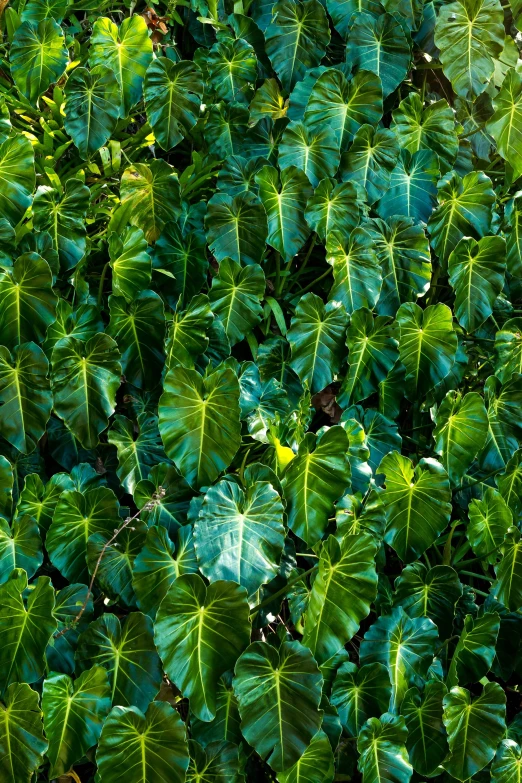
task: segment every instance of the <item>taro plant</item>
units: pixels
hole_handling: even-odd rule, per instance
[[[519,783],[522,773],[522,129],[521,2],[493,0],[235,0],[0,0],[0,783],[333,783],[406,783],[425,780]]]

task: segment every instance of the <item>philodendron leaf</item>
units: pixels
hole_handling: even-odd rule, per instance
[[[361,226],[354,229],[348,238],[345,233],[335,229],[329,233],[326,241],[327,259],[333,268],[334,282],[329,294],[329,300],[342,302],[349,315],[360,308],[372,308],[378,300],[382,283],[382,274],[372,241],[372,237],[365,227]]]
[[[233,686],[238,701],[241,720],[241,730],[246,740],[276,772],[286,770],[301,758],[321,725],[323,713],[319,708],[323,678],[310,651],[297,641],[286,641],[277,649],[263,642],[255,642],[248,647],[236,662]]]
[[[89,71],[85,68],[76,68],[68,80],[65,89],[65,128],[73,140],[82,158],[88,159],[107,142],[115,128],[119,117],[120,88],[115,73],[104,65],[96,65]]]
[[[349,443],[345,430],[340,425],[331,428],[318,437],[309,432],[300,445],[298,453],[291,461],[286,469],[283,479],[283,489],[287,503],[288,525],[293,532],[310,546],[316,544],[322,537],[327,527],[328,519],[332,512],[334,501],[341,497],[350,484],[351,471],[347,452]]]
[[[166,223],[155,245],[153,259],[153,269],[165,279],[168,275],[169,283],[173,285],[173,289],[176,299],[181,296],[183,306],[187,305],[191,298],[199,292],[205,282],[208,263],[205,252],[205,242],[198,235],[191,233],[184,235],[176,222],[171,221]]]
[[[259,197],[266,212],[268,224],[268,232],[267,243],[281,254],[284,261],[288,262],[303,246],[311,231],[305,219],[305,210],[307,203],[313,192],[308,179],[304,172],[294,166],[290,166],[284,169],[279,173],[277,169],[271,166],[264,166],[255,177],[256,182],[259,187]],[[304,0],[309,3],[317,0]]]
[[[496,568],[496,581],[493,585],[491,591],[494,598],[502,603],[511,611],[516,611],[522,607],[522,543],[520,539],[520,531],[515,527],[509,527],[506,533],[501,551],[502,557]]]
[[[468,508],[469,521],[465,532],[475,555],[481,559],[493,564],[497,562],[500,556],[500,547],[509,528],[513,523],[513,516],[506,502],[497,490],[491,487],[486,487],[482,499],[472,498]]]
[[[504,472],[496,478],[497,485],[502,496],[510,508],[514,515],[519,515],[522,511],[522,449],[518,449],[513,455],[507,464]]]
[[[40,231],[47,231],[52,237],[54,248],[58,253],[61,267],[66,271],[75,268],[85,255],[87,245],[86,238],[86,229],[84,219],[89,206],[90,194],[89,188],[79,179],[71,178],[66,183],[62,194],[55,189],[42,185],[38,188],[34,198],[33,206],[34,224]]]
[[[16,31],[10,52],[11,74],[19,91],[33,106],[37,106],[38,100],[47,90],[52,83],[57,82],[64,72],[68,61],[68,53],[61,27],[53,19],[48,19],[35,23],[27,20],[21,24]]]
[[[207,335],[215,321],[214,314],[210,306],[209,298],[204,294],[198,294],[192,298],[185,310],[178,310],[174,313],[165,345],[166,357],[165,367],[167,371],[176,366],[180,366],[192,369],[197,358],[207,350],[210,341]],[[225,298],[229,303],[231,299]],[[250,294],[246,297],[250,300]]]
[[[159,691],[162,678],[161,664],[154,644],[152,620],[137,611],[127,615],[123,623],[113,614],[104,614],[91,623],[79,637],[76,654],[77,668],[81,671],[102,665],[107,671],[110,688],[108,696],[113,705],[130,706],[144,710]]]
[[[239,383],[232,369],[222,366],[204,378],[196,371],[177,367],[169,371],[164,382],[164,391],[159,402],[159,427],[166,453],[174,462],[183,476],[191,486],[201,487],[207,485],[229,466],[240,444],[239,393]]]
[[[451,635],[456,604],[462,595],[463,589],[456,571],[448,565],[437,565],[428,570],[422,562],[416,562],[411,565],[405,567],[395,582],[394,606],[400,606],[411,618],[427,616],[437,625],[440,638],[445,639]]]
[[[522,765],[522,756],[520,746],[512,739],[503,739],[497,750],[495,758],[491,766],[491,780],[495,783],[510,783],[517,780],[520,774]]]
[[[363,783],[408,783],[413,772],[405,745],[408,733],[403,717],[386,712],[380,718],[372,717],[365,723],[360,732],[357,743],[357,748],[359,753],[358,768],[362,775]]]
[[[522,373],[522,318],[511,318],[503,324],[502,328],[495,334],[495,349],[497,356],[497,360],[495,364],[495,374],[503,384],[513,379],[514,375]]]
[[[452,486],[458,486],[478,453],[485,443],[488,427],[487,413],[481,396],[475,392],[470,392],[463,397],[460,392],[450,391],[445,397],[438,409],[436,415],[436,426],[433,433],[435,444],[435,451],[441,455],[443,465],[448,473]]]
[[[448,746],[445,728],[442,720],[443,712],[443,699],[447,691],[444,683],[434,680],[429,680],[425,683],[422,694],[416,686],[407,691],[401,704],[401,714],[404,718],[408,732],[406,743],[410,761],[413,767],[420,775],[431,776],[448,755]]]
[[[52,398],[48,376],[49,364],[42,349],[32,341],[15,347],[11,354],[6,347],[0,346],[0,434],[22,453],[27,454],[34,450],[45,431],[52,410]]]
[[[219,580],[233,581],[245,587],[249,596],[276,576],[284,543],[283,506],[277,491],[267,482],[258,482],[243,489],[238,484],[223,479],[207,492],[194,527],[195,548],[201,572],[212,582]]]
[[[89,572],[103,592],[108,598],[128,608],[136,608],[136,599],[132,584],[132,571],[135,558],[142,549],[145,542],[147,527],[145,523],[141,520],[130,527],[126,527],[118,536],[118,544],[115,548],[111,543],[114,533],[95,533],[89,537],[87,544],[87,564]]]
[[[180,143],[196,123],[200,113],[201,98],[203,93],[203,83],[201,70],[196,63],[187,61],[175,62],[165,57],[158,57],[150,63],[145,76],[144,87],[144,97],[147,117],[158,143],[163,149],[168,150]]]
[[[167,675],[189,701],[192,712],[202,720],[209,721],[214,718],[216,711],[216,690],[218,681],[222,674],[232,668],[239,655],[248,645],[250,634],[249,608],[246,589],[231,581],[216,581],[207,587],[198,574],[186,574],[179,577],[171,586],[160,604],[155,623],[155,642]]]
[[[331,231],[337,230],[350,233],[358,224],[360,219],[359,198],[356,188],[353,184],[348,182],[336,184],[333,179],[325,178],[316,186],[313,195],[307,203],[305,215],[307,222],[320,238],[324,242]]]
[[[464,621],[464,626],[452,657],[446,684],[450,688],[457,684],[462,685],[478,681],[487,674],[491,667],[495,653],[495,649],[500,625],[500,619],[498,613],[486,612],[475,620],[471,615],[467,615]]]
[[[180,716],[173,707],[164,702],[151,702],[144,712],[135,707],[115,706],[105,721],[96,754],[96,759],[101,783],[117,783],[124,777],[128,783],[141,783],[149,781],[184,783],[189,761],[188,747],[185,726]]]
[[[463,687],[454,687],[444,698],[444,710],[443,719],[448,735],[450,755],[443,763],[443,767],[454,778],[461,781],[466,781],[482,769],[493,759],[498,744],[505,732],[506,696],[499,683],[488,682],[480,695],[472,699],[470,692]]]
[[[415,683],[417,677],[425,678],[436,650],[438,639],[437,627],[430,619],[423,617],[412,619],[408,617],[402,608],[395,608],[389,616],[381,616],[366,632],[360,646],[360,660],[361,664],[380,663],[388,668],[392,685],[392,694],[390,704],[390,710],[397,712],[409,687]]]
[[[311,131],[307,125],[300,121],[294,121],[288,125],[283,135],[279,146],[278,161],[280,168],[283,169],[289,166],[294,166],[304,172],[314,189],[324,177],[334,176],[338,169],[340,154],[336,133],[331,128],[326,127],[321,130]]]
[[[10,349],[22,343],[31,342],[42,343],[47,328],[55,319],[56,306],[58,299],[52,288],[52,274],[47,262],[36,253],[26,253],[18,258],[10,270],[0,270],[0,332],[3,345]]]
[[[313,584],[304,618],[303,644],[309,647],[318,663],[322,665],[329,661],[358,631],[361,621],[369,614],[371,605],[377,594],[377,576],[375,562],[378,543],[372,535],[364,533],[357,535],[347,535],[339,542],[334,536],[330,536],[323,544],[320,551],[319,568]]]
[[[13,683],[7,689],[0,702],[0,774],[4,783],[30,783],[43,759],[43,755],[47,749],[48,743],[44,736],[38,693],[26,683]]]
[[[265,290],[265,277],[260,265],[252,264],[243,268],[235,261],[229,258],[225,258],[220,262],[218,275],[214,277],[209,295],[210,306],[213,312],[222,322],[231,347],[248,335],[261,319],[262,315],[261,301]]]
[[[150,283],[152,267],[151,258],[147,251],[147,244],[143,232],[139,229],[131,226],[126,228],[121,236],[113,232],[109,238],[109,244],[110,264],[112,272],[112,288],[115,295],[122,296],[129,301],[133,301],[143,289],[148,289]]]
[[[320,730],[313,738],[301,757],[293,766],[277,775],[278,783],[298,783],[303,780],[312,783],[330,783],[334,778],[335,770],[333,753],[331,744],[324,731]]]
[[[330,702],[337,709],[343,727],[351,737],[357,737],[364,723],[370,718],[375,718],[388,711],[392,690],[390,676],[386,667],[380,663],[373,663],[367,664],[358,669],[354,663],[344,662],[338,670],[333,684]]]
[[[265,251],[265,242],[267,238],[267,215],[263,206],[256,195],[250,192],[241,192],[234,196],[224,193],[217,193],[209,200],[205,221],[208,245],[218,261],[231,260],[248,265],[256,265],[261,262]]]
[[[289,365],[296,373],[301,381],[307,383],[312,393],[320,391],[330,383],[340,366],[342,356],[344,335],[348,319],[343,305],[337,301],[332,301],[324,305],[320,297],[313,293],[308,293],[301,298],[298,304],[287,335],[291,347],[292,357]]]
[[[402,561],[411,562],[422,555],[442,533],[448,524],[451,513],[451,493],[448,475],[440,463],[431,458],[423,458],[415,468],[408,458],[395,451],[386,455],[381,462],[377,472],[385,474],[385,488],[382,498],[386,514],[386,525],[385,540],[397,553]]]
[[[380,199],[388,189],[391,173],[395,167],[399,154],[399,146],[395,134],[387,128],[374,129],[372,125],[364,124],[357,130],[349,150],[341,156],[341,176],[344,181],[350,181],[360,185],[365,190],[368,202],[372,204]]]
[[[108,441],[116,447],[118,455],[118,468],[117,473],[124,488],[131,494],[140,481],[147,478],[152,468],[159,463],[165,460],[165,456],[159,433],[157,418],[144,413],[139,415],[138,420],[139,432],[135,438],[134,424],[124,416],[116,415],[112,426],[108,434]]]
[[[0,631],[2,635],[2,645],[0,649],[0,692],[4,693],[6,688],[12,683],[35,683],[45,672],[45,650],[57,626],[57,622],[53,612],[55,602],[54,591],[48,576],[41,576],[28,588],[27,573],[21,569],[15,569],[5,583],[0,586]]]
[[[212,47],[206,59],[205,65],[208,70],[210,87],[215,91],[218,98],[238,103],[247,103],[252,93],[251,85],[257,81],[257,62],[254,49],[244,38],[231,39],[220,40]]]
[[[518,178],[522,172],[520,163],[522,123],[520,113],[520,104],[522,92],[522,81],[520,75],[513,69],[509,69],[502,84],[502,87],[493,104],[494,112],[487,122],[487,130],[496,141],[498,153],[512,166],[514,178]]]
[[[168,222],[176,219],[180,211],[180,188],[177,174],[173,167],[160,158],[149,164],[137,163],[128,167],[122,175],[120,191],[121,204],[120,208],[131,224],[142,229],[148,242],[153,242],[159,237],[164,227]]]
[[[6,582],[15,569],[24,569],[30,579],[43,562],[42,543],[36,521],[28,516],[22,516],[13,521],[11,527],[4,518],[0,516],[0,583]]]
[[[446,100],[435,101],[423,109],[423,103],[419,95],[415,93],[410,93],[393,113],[393,122],[391,128],[396,134],[400,146],[413,153],[421,149],[434,150],[446,167],[444,171],[453,167],[459,146],[453,110]]]
[[[51,764],[49,775],[53,778],[66,774],[72,766],[82,758],[87,750],[97,744],[102,729],[102,725],[111,708],[110,689],[106,670],[101,666],[96,666],[85,671],[74,682],[67,674],[56,674],[45,679],[42,697],[42,707],[45,733],[49,741],[49,747],[46,754]]]
[[[31,204],[35,181],[34,152],[31,144],[27,138],[22,135],[17,135],[6,139],[0,146],[0,208],[2,216],[14,227],[20,221]]]
[[[420,150],[412,154],[406,149],[402,149],[395,166],[390,175],[389,188],[385,191],[376,208],[380,217],[384,219],[399,215],[426,222],[432,213],[433,208],[436,202],[437,190],[436,185],[439,178],[439,163],[436,154],[430,150]]]
[[[51,383],[53,392],[55,413],[65,422],[67,427],[85,448],[94,448],[98,442],[99,434],[107,428],[109,416],[114,412],[116,403],[116,392],[119,387],[121,374],[120,355],[116,342],[107,334],[100,333],[85,342],[74,337],[67,337],[58,341],[53,350],[51,362],[52,366]]]

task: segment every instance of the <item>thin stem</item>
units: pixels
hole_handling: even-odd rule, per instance
[[[459,573],[467,576],[479,579],[483,579],[484,580],[492,583],[496,580],[486,575],[481,575],[465,570],[459,570]]]
[[[503,544],[503,542],[498,546],[481,557],[477,557],[463,561],[457,562],[452,564],[455,569],[460,570],[460,568],[471,565],[478,562],[485,560],[493,554],[498,551]]]
[[[280,590],[265,599],[251,610],[250,614],[252,617],[256,616],[259,610],[272,603],[281,596],[285,595],[294,584],[302,580],[312,573],[318,568],[318,563],[306,571],[291,580]]]
[[[297,296],[305,293],[311,289],[319,282],[332,272],[331,266],[327,270],[307,286],[294,293],[293,296]]]
[[[108,262],[104,265],[100,279],[99,287],[98,292],[98,297],[97,301],[98,307],[101,307],[102,302],[103,298],[103,291],[106,274],[109,266],[111,262]]]
[[[274,286],[276,295],[277,297],[279,293],[281,274],[280,255],[278,251],[275,251],[275,263],[276,267],[275,272],[275,282]]]
[[[463,484],[454,491],[461,491],[468,488],[477,485],[475,484],[483,483],[489,479],[497,475],[502,472],[503,472],[504,468],[498,469],[487,474],[483,477],[474,479],[467,484]],[[467,479],[467,476],[463,477]]]
[[[443,552],[442,563],[444,565],[450,565],[451,561],[451,546],[453,534],[457,526],[460,524],[461,520],[455,520],[451,526],[444,548]]]

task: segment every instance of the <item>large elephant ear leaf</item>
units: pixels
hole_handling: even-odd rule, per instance
[[[12,348],[26,342],[42,343],[47,328],[56,319],[56,306],[58,299],[52,288],[52,274],[47,262],[36,253],[27,253],[19,257],[11,269],[0,271],[0,332],[3,345]]]
[[[9,686],[0,702],[0,746],[2,753],[0,768],[2,779],[5,783],[20,783],[31,780],[43,760],[43,754],[47,751],[48,743],[44,736],[38,693],[26,683],[14,683]]]
[[[441,49],[441,60],[445,74],[450,81],[456,93],[461,97],[472,101],[484,91],[493,75],[495,67],[495,60],[501,55],[505,42],[505,36],[502,7],[499,0],[486,0],[479,5],[470,0],[458,0],[447,4],[438,13],[435,31],[435,45]],[[464,29],[470,33],[462,35]]]
[[[112,70],[103,65],[96,65],[89,71],[85,68],[76,68],[68,79],[65,89],[65,128],[73,140],[82,158],[88,159],[107,142],[115,128],[119,117],[120,89],[116,76]]]
[[[147,117],[158,143],[164,150],[168,150],[180,143],[196,123],[200,115],[201,98],[203,93],[203,80],[201,70],[196,63],[188,61],[175,62],[165,57],[158,57],[150,63],[145,76],[144,87],[144,95]]]
[[[70,337],[64,338],[57,343],[52,354],[52,368],[51,381],[54,398],[54,410],[72,433],[86,449],[93,448],[97,445],[100,433],[107,428],[109,416],[114,413],[116,402],[116,392],[120,385],[121,367],[119,359],[120,355],[116,343],[109,335],[99,333],[86,342]]]
[[[153,264],[154,274],[164,279],[168,278],[169,286],[172,285],[175,303],[181,295],[182,305],[186,306],[193,296],[197,295],[205,283],[208,266],[205,249],[205,241],[193,232],[184,235],[176,222],[168,222],[164,227],[161,234],[154,247]]]
[[[341,426],[333,426],[318,438],[309,432],[300,445],[298,454],[290,462],[283,477],[283,489],[287,503],[288,525],[293,532],[310,546],[316,544],[322,537],[326,529],[333,507],[333,503],[349,488],[351,472],[348,456],[348,436]]]
[[[8,138],[0,144],[0,208],[2,217],[9,221],[12,226],[16,226],[23,217],[31,203],[35,182],[34,150],[29,140],[24,135],[17,135]]]
[[[502,603],[511,611],[517,611],[522,605],[522,543],[519,529],[513,526],[507,530],[501,551],[502,557],[496,568],[496,580],[491,589],[491,593],[496,600]]]
[[[448,687],[480,681],[490,669],[493,662],[500,625],[499,615],[495,612],[484,612],[480,617],[474,618],[471,614],[465,617],[463,629],[452,657],[451,664],[449,668],[446,683]]]
[[[143,163],[137,163],[128,167],[122,175],[120,190],[121,206],[113,215],[114,222],[120,209],[132,225],[142,229],[148,242],[154,242],[160,235],[165,224],[176,219],[180,212],[180,187],[177,174],[173,167],[164,160],[158,158],[149,164]]]
[[[51,778],[58,777],[67,773],[72,766],[82,758],[88,749],[96,745],[102,729],[102,725],[111,708],[110,689],[106,670],[101,666],[96,666],[84,672],[74,681],[66,674],[56,674],[47,678],[44,682],[42,700],[45,733],[49,741],[47,756],[51,763],[49,774]]]
[[[290,92],[298,81],[303,79],[308,69],[318,66],[325,53],[330,37],[328,22],[323,6],[316,0],[307,0],[297,3],[292,0],[281,0],[273,7],[272,20],[265,32],[266,53],[285,90]]]
[[[52,397],[49,380],[47,378],[49,364],[42,349],[33,342],[28,342],[14,348],[12,354],[4,347],[0,345],[0,434],[22,453],[27,454],[34,450],[45,431],[52,410]]]
[[[522,172],[520,157],[522,153],[521,139],[522,127],[522,122],[520,114],[520,107],[522,96],[522,78],[514,69],[510,69],[505,76],[501,89],[493,103],[494,111],[493,115],[489,118],[486,126],[487,130],[496,141],[498,153],[512,166],[514,179],[518,178]]]
[[[333,265],[334,282],[329,294],[329,300],[341,301],[349,315],[360,308],[372,308],[378,300],[382,283],[382,272],[373,245],[371,236],[364,226],[359,226],[347,237],[344,231],[334,230],[330,232],[326,240],[327,261]]]
[[[457,336],[453,328],[452,313],[449,307],[443,304],[430,305],[424,311],[416,303],[405,303],[399,308],[397,319],[400,329],[399,352],[401,361],[406,369],[406,392],[409,399],[413,399],[418,395],[427,393],[447,376],[454,364],[457,351]]]
[[[261,261],[265,252],[265,242],[267,238],[267,219],[265,210],[256,195],[250,192],[242,192],[233,197],[226,193],[217,193],[209,200],[205,221],[208,245],[218,261],[222,262],[226,258],[249,265],[257,264]]]
[[[119,111],[122,118],[127,117],[131,109],[141,98],[144,78],[147,68],[153,57],[153,48],[152,41],[148,34],[148,29],[144,19],[139,15],[133,15],[124,20],[119,28],[116,24],[106,17],[98,18],[94,24],[90,41],[89,58],[91,66],[103,65],[111,69],[115,74],[120,87],[122,96]]]
[[[138,483],[149,476],[150,470],[156,465],[165,460],[165,456],[159,433],[157,418],[142,412],[138,417],[138,434],[136,435],[133,423],[123,415],[116,415],[108,435],[108,441],[117,448],[118,464],[117,474],[123,487],[132,495]]]
[[[364,124],[356,132],[349,150],[343,154],[341,158],[340,171],[342,180],[354,182],[364,189],[368,203],[372,204],[380,199],[389,187],[391,173],[395,167],[400,151],[398,142],[394,133],[386,128],[374,128],[368,124]]]
[[[493,306],[504,285],[505,269],[505,239],[497,236],[487,236],[477,241],[472,238],[463,238],[449,256],[448,267],[450,283],[456,293],[455,314],[460,325],[468,332],[473,332],[482,325],[493,312]]]
[[[268,232],[267,243],[281,254],[284,261],[288,262],[296,255],[303,246],[310,233],[310,229],[305,219],[305,210],[307,203],[313,192],[308,179],[303,171],[293,166],[283,169],[280,174],[277,169],[271,166],[264,166],[255,178],[259,188],[259,196],[266,212],[268,223]]]
[[[251,85],[257,82],[257,61],[254,49],[244,38],[240,37],[236,39],[223,39],[214,44],[207,56],[205,64],[208,70],[209,82],[210,87],[214,90],[218,98],[235,103],[248,103],[252,93]]]
[[[284,544],[283,505],[277,491],[267,482],[258,482],[247,486],[246,491],[231,481],[223,480],[210,488],[206,494],[194,527],[195,547],[201,571],[211,582],[222,579],[236,582],[245,587],[250,596],[276,576]]]
[[[500,555],[499,549],[509,528],[513,523],[513,516],[506,502],[499,492],[491,487],[485,489],[482,499],[472,498],[468,508],[469,521],[466,530],[466,534],[475,555],[490,563],[496,563]]]
[[[100,778],[105,783],[117,783],[124,778],[127,783],[141,783],[145,780],[155,781],[168,781],[172,783],[184,783],[189,762],[188,746],[185,726],[182,719],[176,710],[165,702],[151,702],[144,713],[134,707],[115,706],[104,723],[96,755]]]
[[[64,72],[68,61],[68,53],[61,27],[52,18],[35,23],[28,21],[22,23],[15,32],[10,52],[11,74],[19,91],[33,106],[37,106],[38,98],[45,93],[51,84],[57,82]]]
[[[437,565],[429,569],[421,562],[416,562],[404,568],[395,582],[395,591],[393,599],[393,606],[401,606],[410,618],[426,616],[433,620],[438,628],[440,637],[445,640],[451,635],[454,617],[455,607],[463,592],[463,588],[460,582],[456,571],[448,565]]]
[[[195,370],[175,367],[167,374],[164,384],[164,391],[159,402],[159,427],[167,455],[171,458],[189,484],[198,487],[210,484],[232,461],[240,444],[239,381],[231,368],[220,367],[204,378]]]
[[[319,569],[313,584],[304,618],[303,644],[311,649],[317,662],[322,665],[331,660],[358,631],[361,621],[369,614],[371,605],[377,594],[377,576],[375,562],[377,543],[372,535],[364,533],[344,536],[340,543],[333,535],[328,538],[320,550]]]
[[[379,716],[388,710],[392,689],[390,678],[387,667],[380,663],[372,663],[364,665],[359,670],[353,662],[344,662],[337,671],[333,685],[330,701],[337,710],[343,727],[350,737],[357,737],[364,723],[370,718]]]
[[[459,485],[474,459],[485,443],[488,429],[488,418],[482,397],[476,392],[470,392],[463,396],[459,391],[449,391],[445,397],[438,409],[436,415],[436,425],[433,435],[435,442],[435,451],[441,455],[443,464],[450,478],[451,484],[455,487]]]
[[[54,248],[58,253],[60,265],[64,271],[72,270],[83,258],[87,247],[86,236],[85,218],[90,199],[90,189],[78,179],[72,178],[66,181],[64,191],[60,193],[54,189],[43,185],[38,188],[34,198],[33,206],[34,226],[41,231],[47,231],[52,237]]]
[[[319,296],[313,293],[307,293],[299,301],[287,336],[291,347],[292,357],[289,365],[296,373],[302,382],[306,382],[313,393],[320,391],[326,387],[333,379],[340,366],[343,349],[343,340],[348,319],[343,305],[337,301],[331,301],[325,305]]]
[[[313,738],[301,757],[293,766],[277,775],[277,780],[281,783],[298,783],[303,780],[312,781],[319,780],[323,783],[332,783],[335,773],[334,757],[330,740],[324,731],[320,730]]]
[[[109,246],[110,264],[112,272],[112,290],[114,294],[122,296],[130,302],[139,295],[141,291],[149,288],[152,268],[152,261],[147,249],[147,242],[141,229],[132,226],[126,228],[121,237],[113,231],[109,238]]]
[[[338,169],[340,156],[338,142],[334,131],[327,126],[320,129],[312,130],[304,123],[300,121],[294,121],[287,126],[281,140],[279,147],[278,162],[281,169],[293,165],[305,173],[313,187],[317,187],[322,178],[334,176]]]
[[[448,755],[448,747],[446,733],[442,719],[443,711],[443,699],[447,689],[443,683],[435,680],[429,680],[425,683],[422,693],[415,686],[406,692],[401,707],[401,713],[405,720],[408,736],[406,744],[412,766],[420,775],[431,776]]]
[[[248,743],[277,771],[286,770],[300,759],[321,726],[323,713],[319,708],[323,678],[310,651],[297,641],[283,643],[278,649],[263,642],[253,642],[236,662],[233,686],[238,701],[241,718],[241,730]]]
[[[5,582],[16,568],[23,568],[30,579],[42,564],[43,560],[43,551],[41,539],[36,521],[27,515],[14,520],[10,526],[4,518],[0,516],[0,582]]]
[[[453,110],[445,99],[429,104],[425,109],[419,95],[415,93],[410,93],[393,113],[393,122],[391,128],[396,134],[400,146],[413,153],[421,149],[426,149],[434,151],[444,165],[444,171],[452,168],[459,149],[458,137],[455,127],[455,119]]]
[[[217,581],[207,586],[198,574],[186,574],[181,576],[171,585],[158,610],[155,623],[155,642],[167,675],[185,696],[189,698],[191,711],[201,720],[211,721],[216,715],[216,694],[219,678],[232,667],[249,642],[250,632],[249,608],[246,589],[231,581]]]
[[[437,155],[432,150],[420,150],[412,154],[406,149],[402,149],[390,176],[389,185],[379,202],[376,209],[381,218],[386,219],[398,215],[413,218],[420,221],[427,222],[435,205],[437,196],[437,182],[439,178],[439,163]]]
[[[465,688],[455,687],[445,696],[443,720],[447,731],[450,754],[448,758],[443,762],[443,766],[452,777],[460,781],[465,781],[471,778],[493,759],[498,744],[505,732],[506,696],[501,686],[494,682],[488,682],[484,687],[482,693],[473,700],[469,691]]]
[[[491,766],[491,779],[493,783],[508,783],[508,781],[517,780],[521,773],[522,763],[522,752],[520,746],[512,739],[503,739],[497,750],[495,758]]]
[[[358,768],[362,775],[363,783],[408,783],[413,773],[405,743],[407,739],[408,733],[403,717],[385,713],[380,719],[375,717],[371,718],[365,723],[360,732],[357,743],[357,748],[359,752]]]
[[[336,230],[349,233],[358,225],[360,218],[359,196],[356,187],[350,182],[336,184],[334,180],[325,177],[315,189],[314,194],[307,203],[305,217],[312,230],[316,232],[323,243],[331,231]]]
[[[515,375],[522,373],[522,318],[518,317],[507,320],[499,331],[495,334],[495,349],[496,355],[495,370],[495,374],[503,384],[513,379]]]
[[[262,315],[262,308],[260,304],[265,292],[265,277],[260,265],[252,264],[243,268],[236,262],[227,257],[221,261],[218,273],[212,282],[212,287],[209,293],[209,301],[213,312],[222,322],[231,347],[248,335],[261,319]]]
[[[420,557],[433,543],[447,526],[451,513],[451,493],[448,475],[442,466],[436,460],[429,458],[422,459],[416,468],[408,458],[395,451],[386,455],[381,462],[377,472],[385,474],[385,490],[382,497],[387,519],[385,541],[392,546],[403,561],[410,562]]]

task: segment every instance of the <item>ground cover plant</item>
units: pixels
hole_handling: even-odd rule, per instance
[[[2,0],[0,74],[0,783],[183,783],[251,783],[463,781],[519,783],[522,772],[522,448],[522,65],[519,56],[522,5],[519,1],[323,0],[175,0],[149,5],[101,0]]]

